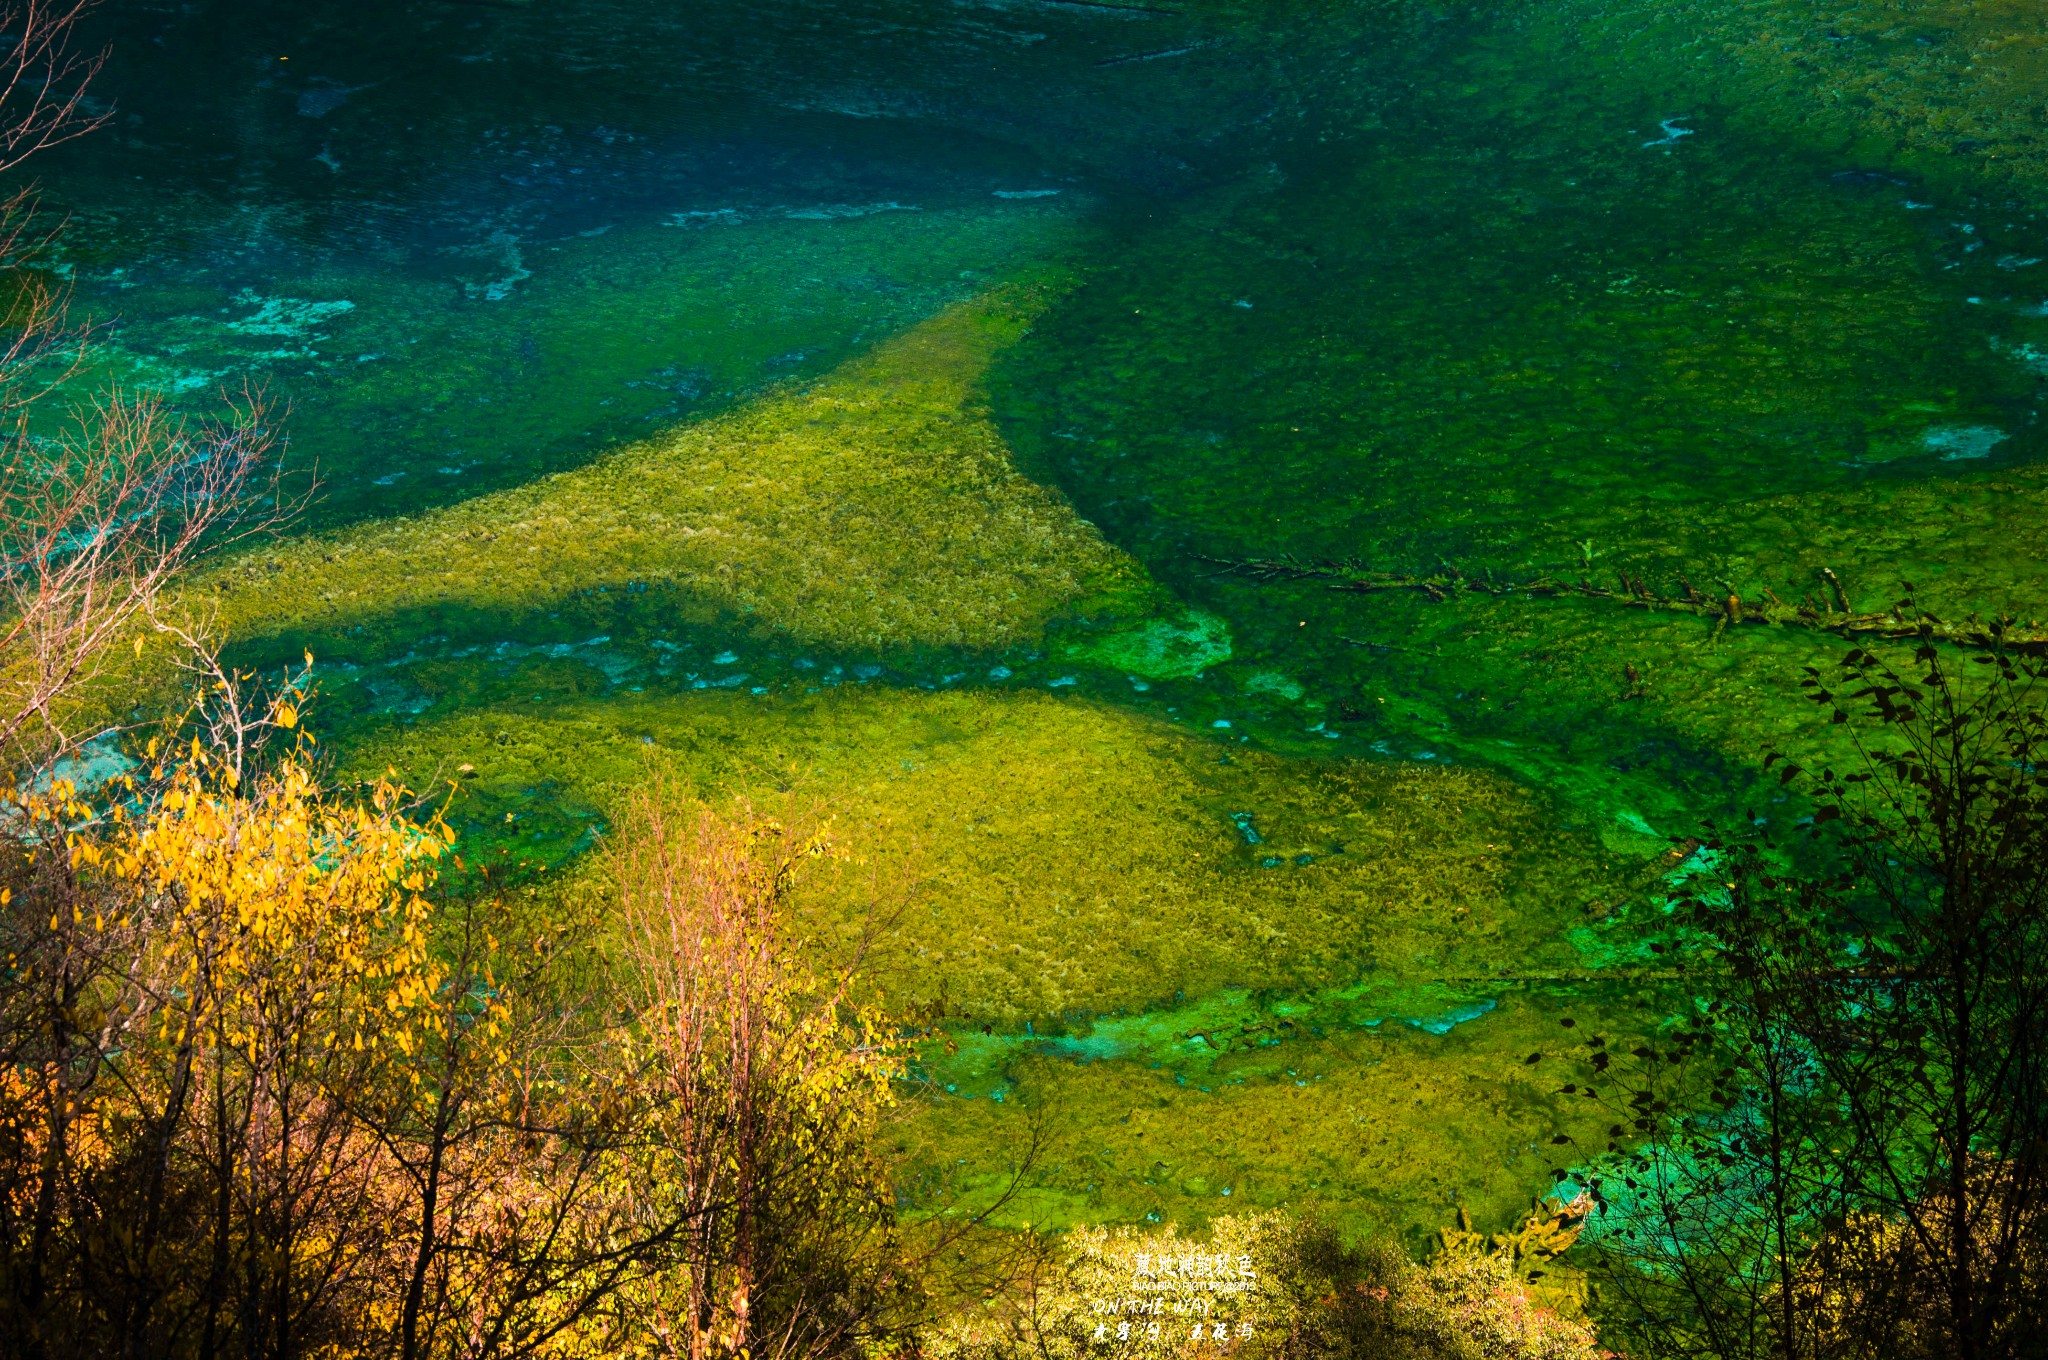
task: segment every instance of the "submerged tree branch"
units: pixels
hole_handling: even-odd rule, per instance
[[[1200,557],[1232,575],[1259,581],[1324,581],[1331,590],[1352,593],[1420,593],[1440,602],[1462,593],[1502,599],[1519,596],[1588,599],[1648,612],[1684,614],[1714,622],[1716,638],[1731,625],[1776,624],[1858,641],[1929,639],[1947,644],[2048,657],[2048,630],[2032,623],[2023,627],[2007,617],[1986,621],[1974,615],[1961,622],[1944,621],[1919,609],[1907,610],[1896,604],[1880,611],[1852,610],[1841,582],[1832,569],[1821,569],[1821,587],[1794,604],[1783,601],[1767,588],[1748,600],[1726,583],[1712,595],[1679,577],[1680,595],[1661,593],[1640,576],[1618,571],[1619,586],[1604,586],[1584,577],[1574,580],[1545,575],[1519,581],[1469,574],[1446,564],[1439,573],[1405,574],[1371,570],[1353,561],[1291,558],[1231,559]]]

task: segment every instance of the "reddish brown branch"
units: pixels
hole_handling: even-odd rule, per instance
[[[37,728],[43,756],[68,745],[60,700],[96,675],[108,649],[154,604],[170,580],[202,549],[270,528],[297,509],[297,500],[280,484],[271,409],[261,393],[243,392],[218,419],[190,422],[170,412],[159,397],[110,394],[81,410],[70,433],[49,441],[16,432],[0,459],[0,750],[12,750]]]
[[[105,51],[82,54],[72,49],[79,20],[93,8],[93,0],[8,0],[0,9],[0,107],[0,173],[13,168],[42,150],[93,131],[107,121],[111,111],[90,111],[84,102],[86,88],[105,62]]]

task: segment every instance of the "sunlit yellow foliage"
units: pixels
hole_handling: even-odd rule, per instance
[[[298,1034],[298,1041],[360,1049],[389,1043],[408,1053],[419,1043],[413,1028],[428,1020],[440,976],[429,949],[431,908],[423,895],[431,868],[449,844],[446,829],[400,816],[401,790],[386,781],[361,803],[324,799],[304,761],[289,758],[277,770],[246,781],[208,757],[197,741],[167,773],[167,787],[144,817],[122,818],[111,838],[73,836],[73,855],[81,865],[106,869],[125,886],[132,921],[149,929],[144,970],[167,984],[160,1034],[174,1043],[205,1034],[253,1054],[276,1005],[313,1006],[318,1031]]]
[[[0,1205],[67,1245],[62,1288],[119,1299],[107,1323],[151,1334],[198,1327],[215,1339],[289,1333],[294,1353],[336,1360],[357,1354],[743,1357],[761,1327],[808,1353],[843,1350],[902,1289],[891,1196],[868,1146],[893,1101],[908,1041],[885,1021],[850,960],[825,965],[790,935],[786,897],[801,868],[826,852],[821,833],[745,810],[726,817],[685,798],[644,802],[638,838],[614,858],[631,941],[600,965],[615,976],[599,998],[553,971],[552,926],[496,902],[429,900],[452,834],[387,777],[351,797],[320,783],[301,744],[264,762],[240,752],[247,725],[206,723],[200,735],[148,750],[153,766],[92,791],[61,782],[11,798],[12,813],[64,862],[40,880],[16,879],[61,909],[8,937],[26,942],[11,967],[73,997],[52,1023],[80,1035],[57,1060],[0,1071]],[[298,730],[290,693],[263,711],[265,731]],[[221,1252],[247,1263],[248,1281],[224,1290],[213,1264]],[[137,1272],[149,1292],[121,1294],[120,1271]]]
[[[1554,1196],[1540,1201],[1508,1231],[1489,1235],[1474,1231],[1469,1215],[1461,1207],[1455,1224],[1439,1230],[1440,1247],[1430,1262],[1431,1269],[1447,1276],[1497,1273],[1496,1267],[1503,1264],[1527,1287],[1531,1299],[1563,1317],[1583,1319],[1589,1294],[1584,1273],[1561,1259],[1577,1241],[1594,1204],[1588,1196],[1568,1202]]]
[[[842,1350],[875,1324],[874,1308],[847,1295],[902,1290],[909,1281],[888,1280],[895,1250],[891,1196],[870,1148],[912,1050],[874,1004],[850,958],[815,962],[791,935],[787,895],[809,864],[833,852],[826,826],[802,815],[761,815],[743,801],[724,816],[659,778],[632,799],[610,859],[627,935],[620,971],[637,1017],[622,1066],[648,1083],[648,1192],[679,1196],[683,1210],[675,1270],[645,1275],[620,1301],[633,1332],[658,1337],[673,1354],[734,1356],[794,1345],[797,1354]]]

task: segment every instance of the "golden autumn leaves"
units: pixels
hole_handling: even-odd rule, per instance
[[[791,934],[784,898],[803,866],[826,851],[821,829],[739,808],[717,814],[658,784],[634,809],[635,850],[610,856],[629,924],[622,938],[602,938],[612,893],[582,930],[489,883],[458,897],[435,888],[454,833],[388,778],[349,796],[322,785],[290,690],[248,716],[297,742],[265,760],[236,754],[238,727],[149,744],[143,766],[84,791],[65,779],[9,795],[9,969],[0,1009],[9,1112],[0,1122],[0,1200],[14,1215],[0,1333],[61,1350],[140,1333],[181,1354],[272,1343],[314,1356],[758,1355],[757,1328],[790,1355],[838,1348],[873,1330],[909,1280],[869,1145],[905,1053],[860,993],[855,959],[822,961]],[[808,1292],[826,1278],[841,1282],[823,1302]]]

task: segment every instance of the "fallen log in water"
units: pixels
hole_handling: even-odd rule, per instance
[[[1201,557],[1229,574],[1261,581],[1323,580],[1331,590],[1355,593],[1414,592],[1440,602],[1462,593],[1503,599],[1518,596],[1586,599],[1643,611],[1686,614],[1714,622],[1716,638],[1730,626],[1769,624],[1826,633],[1857,641],[1929,639],[1960,646],[2048,657],[2048,630],[2031,621],[2023,628],[2007,617],[1986,622],[1974,615],[1960,623],[1943,621],[1905,602],[1877,612],[1852,610],[1844,587],[1832,569],[1820,569],[1823,589],[1789,605],[1766,587],[1757,597],[1746,598],[1727,585],[1711,595],[1679,577],[1680,594],[1661,593],[1640,576],[1618,571],[1618,586],[1546,576],[1517,581],[1467,573],[1446,564],[1439,572],[1424,574],[1402,574],[1373,570],[1354,562],[1290,558],[1228,559]]]

